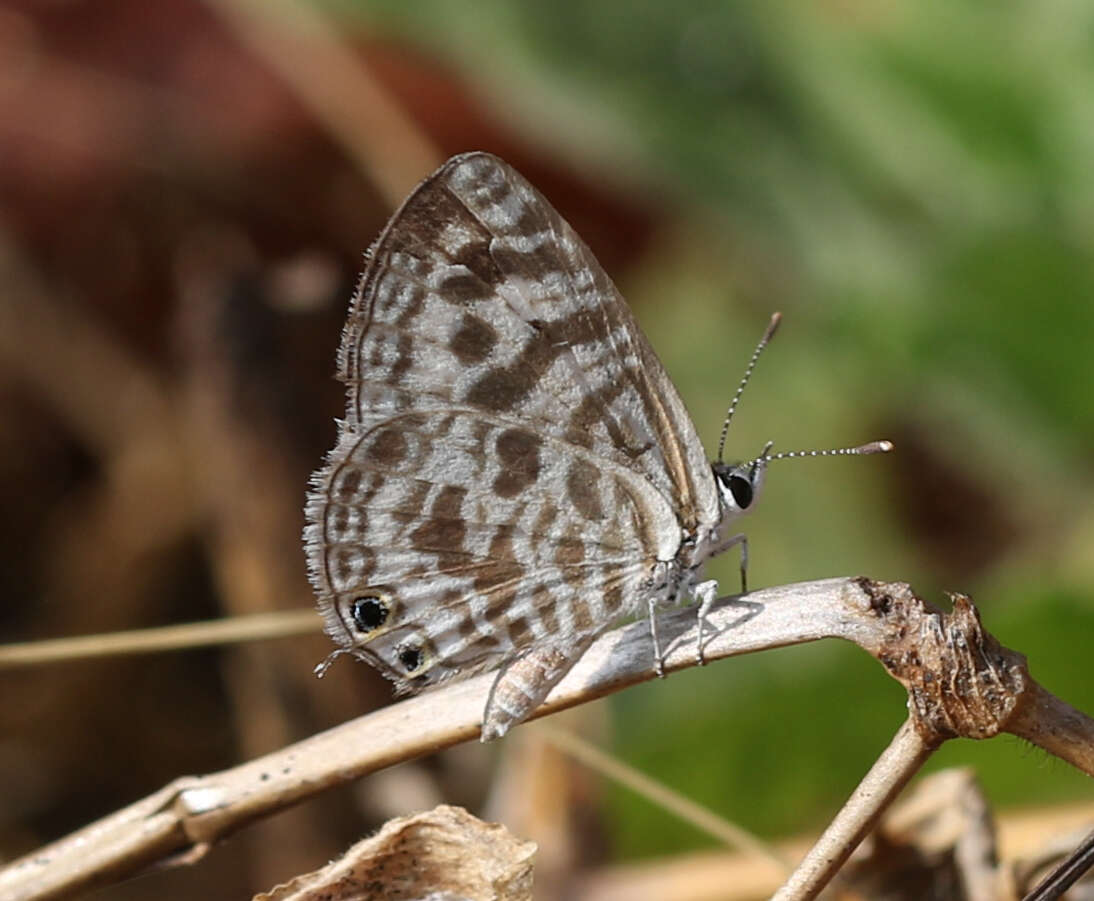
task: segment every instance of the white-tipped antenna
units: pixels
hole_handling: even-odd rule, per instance
[[[819,450],[804,450],[792,451],[769,454],[770,443],[759,456],[748,465],[765,464],[775,460],[790,458],[834,456],[845,455],[866,455],[889,452],[893,449],[893,443],[887,440],[879,440],[855,447]]]
[[[723,458],[724,448],[729,426],[744,390],[750,379],[759,357],[766,346],[774,335],[781,320],[781,313],[775,312],[772,316],[767,328],[756,347],[752,355],[729,407],[722,428],[718,446],[717,462],[724,462]]]

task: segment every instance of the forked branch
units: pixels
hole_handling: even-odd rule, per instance
[[[952,613],[943,613],[920,600],[906,584],[842,578],[765,589],[718,603],[706,621],[704,653],[708,660],[831,637],[853,641],[875,656],[909,691],[909,720],[779,898],[813,898],[931,751],[949,737],[985,738],[1004,731],[1020,736],[1094,776],[1094,721],[1047,692],[1031,679],[1023,656],[1000,646],[982,627],[969,599],[957,595]],[[269,755],[216,774],[180,779],[153,795],[0,870],[0,899],[45,899],[119,879],[163,861],[194,861],[216,842],[250,822],[318,793],[388,766],[477,737],[484,704],[494,675],[487,674],[394,704]],[[649,626],[640,621],[602,636],[551,694],[535,716],[556,712],[652,678]],[[697,629],[694,607],[671,611],[658,619],[668,673],[695,665]]]

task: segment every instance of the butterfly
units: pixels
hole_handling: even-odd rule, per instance
[[[659,606],[697,598],[700,622],[717,597],[717,583],[700,576],[705,560],[740,544],[743,585],[748,543],[728,527],[757,501],[768,462],[783,456],[884,451],[883,442],[837,451],[768,453],[744,463],[724,464],[721,451],[730,418],[760,352],[778,324],[777,314],[753,355],[727,416],[716,463],[710,463],[681,398],[617,289],[581,239],[537,190],[505,162],[485,152],[455,155],[418,186],[393,216],[371,249],[348,315],[338,357],[338,377],[347,385],[347,409],[334,448],[312,480],[306,506],[305,544],[310,576],[329,635],[346,652],[368,661],[406,693],[500,667],[483,716],[482,740],[499,737],[534,710],[598,635],[627,615],[649,614],[658,673],[662,658],[654,614]]]

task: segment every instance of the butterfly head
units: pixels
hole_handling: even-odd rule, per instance
[[[717,461],[712,464],[713,471],[723,506],[723,520],[729,520],[749,510],[757,500],[764,482],[771,444],[769,443],[759,457],[751,461],[732,463]]]
[[[723,522],[728,521],[742,514],[755,505],[763,485],[768,464],[775,460],[806,457],[819,457],[853,455],[865,455],[889,452],[893,446],[890,441],[882,440],[854,447],[814,450],[789,451],[771,454],[772,442],[768,442],[759,456],[750,461],[728,464],[721,461],[714,462],[712,466],[723,507]]]

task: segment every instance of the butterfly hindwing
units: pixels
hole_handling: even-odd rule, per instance
[[[309,507],[309,543],[318,567],[313,574],[331,635],[341,644],[359,651],[388,675],[409,687],[475,672],[516,656],[533,642],[554,638],[564,641],[596,633],[633,607],[653,562],[648,546],[656,540],[642,529],[675,526],[674,516],[661,497],[630,471],[601,462],[584,450],[462,410],[392,416],[368,431],[345,430],[328,467],[319,474]],[[367,616],[354,615],[364,599]]]

